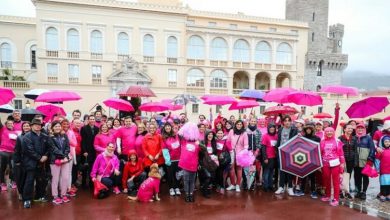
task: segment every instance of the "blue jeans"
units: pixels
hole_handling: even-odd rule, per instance
[[[270,158],[272,159],[268,159],[268,164],[265,164],[263,161],[263,187],[264,189],[268,189],[273,187],[273,180],[275,165],[275,158]]]

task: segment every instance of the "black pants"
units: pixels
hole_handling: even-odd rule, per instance
[[[384,196],[389,196],[390,194],[390,185],[381,185],[380,187],[381,195]]]
[[[311,192],[315,192],[316,190],[316,177],[315,172],[314,172],[302,179],[301,184],[301,191],[304,192],[305,192],[306,185],[307,181],[307,179],[310,179],[310,186]]]
[[[81,171],[81,155],[76,155],[76,161],[77,165],[73,164],[72,171],[72,185],[75,185],[77,181],[78,176],[78,172]]]
[[[142,173],[133,179],[133,181],[127,181],[128,194],[130,195],[134,195],[140,186],[143,182],[143,181],[147,179],[147,174],[144,172],[142,172]]]
[[[356,188],[358,192],[366,192],[369,184],[369,177],[365,175],[364,176],[361,172],[363,168],[357,167],[355,167],[354,170],[354,179]],[[363,187],[362,189],[362,185],[363,183]]]
[[[82,174],[82,186],[85,187],[86,187],[87,179],[89,179],[89,186],[92,190],[93,188],[93,183],[90,176],[90,173],[94,163],[94,159],[92,160],[89,159],[91,158],[86,158],[85,156],[81,155],[80,161]]]
[[[280,170],[280,176],[279,183],[279,187],[284,187],[287,182],[288,188],[292,188],[292,182],[293,176],[290,174]]]
[[[347,172],[351,175],[349,176],[352,177],[352,174],[354,166],[354,161],[346,161],[346,168]]]
[[[12,159],[13,153],[0,151],[0,183],[6,184],[5,183],[5,172],[8,165],[10,171],[9,173],[9,177],[11,181],[14,181],[13,175],[12,164]]]
[[[35,198],[37,199],[45,196],[46,194],[46,188],[48,183],[47,178],[47,174],[43,167],[39,167],[34,170],[29,170],[25,171],[25,181],[23,189],[23,193],[22,195],[23,201],[30,201],[33,199],[34,185],[34,180],[35,182]]]
[[[179,188],[179,182],[176,177],[176,173],[180,171],[180,168],[178,166],[178,161],[174,161],[176,162],[171,162],[171,165],[169,166],[167,166],[167,170],[168,182],[169,188],[175,188],[173,189]]]
[[[208,188],[213,179],[216,173],[208,171],[207,169],[202,167],[199,171],[199,176],[200,184],[202,192],[208,192]]]
[[[107,188],[118,187],[120,186],[121,180],[120,176],[118,174],[118,176],[113,174],[109,177],[104,177],[101,179],[101,183],[103,183]]]
[[[17,184],[18,192],[21,196],[22,195],[25,179],[25,172],[21,164],[15,164],[13,168],[13,170],[15,182]]]

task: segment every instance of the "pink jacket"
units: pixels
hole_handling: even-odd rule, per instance
[[[137,130],[137,126],[136,125],[132,125],[128,128],[126,127],[122,127],[116,132],[115,139],[119,138],[121,141],[122,153],[126,155],[127,155],[130,150],[135,150],[135,143]]]
[[[0,151],[4,152],[8,152],[13,153],[14,151],[15,146],[17,137],[18,136],[17,131],[13,130],[9,130],[7,127],[3,126],[0,130],[0,141],[1,139],[0,147]]]
[[[142,202],[148,202],[152,199],[155,194],[159,193],[160,180],[159,178],[149,177],[140,185],[137,195],[138,200]]]
[[[387,174],[388,176],[390,173],[390,148],[384,148],[382,153],[377,153],[376,158],[380,160],[380,165],[379,170],[381,175]]]
[[[266,148],[267,159],[277,158],[276,157],[276,150],[275,145],[277,141],[278,136],[277,134],[273,135],[268,135],[270,134],[266,133],[262,136],[262,146],[263,144]]]
[[[118,170],[119,170],[119,161],[116,155],[114,155],[111,157],[106,156],[104,155],[106,154],[102,153],[98,155],[93,165],[93,167],[90,175],[92,178],[96,178],[97,176],[106,177],[110,177],[113,173],[115,169]]]
[[[339,159],[341,164],[343,164],[345,161],[343,149],[342,144],[343,146],[342,142],[334,137],[330,138],[323,139],[320,143],[321,153],[323,162],[323,166],[329,166],[329,162],[330,160]]]
[[[180,140],[177,134],[176,137],[170,137],[167,139],[163,139],[162,148],[164,149],[168,149],[169,151],[171,161],[178,161],[180,158],[181,149],[180,146]]]
[[[66,133],[67,136],[69,140],[70,147],[76,148],[74,147],[76,147],[78,143],[77,144],[77,139],[75,134],[73,130],[69,129]]]
[[[114,143],[114,145],[116,145],[113,137],[110,133],[102,134],[104,133],[100,133],[95,137],[94,142],[94,147],[95,149],[97,154],[99,154],[103,152],[109,143]]]
[[[198,167],[199,153],[200,149],[199,144],[198,142],[190,142],[186,140],[183,139],[181,142],[181,151],[179,163],[179,167],[185,170],[192,172],[196,172]]]
[[[246,149],[248,149],[248,136],[246,132],[244,132],[240,135],[238,135],[234,134],[234,130],[232,129],[229,133],[227,139],[230,141],[233,151],[234,149],[236,153],[238,153],[243,150]]]

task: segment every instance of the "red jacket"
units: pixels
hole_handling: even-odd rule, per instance
[[[162,138],[160,134],[155,133],[154,135],[149,134],[145,135],[145,136],[142,143],[142,148],[144,152],[145,157],[144,160],[144,165],[145,167],[149,167],[152,163],[157,162],[158,165],[161,165],[165,163],[162,153],[162,142],[163,142]],[[157,155],[159,153],[159,157],[157,161],[152,161],[147,157],[150,155],[154,157]]]
[[[122,183],[123,189],[127,189],[127,180],[133,176],[137,177],[138,176],[143,172],[144,168],[142,159],[138,159],[137,157],[137,161],[136,164],[132,164],[132,162],[130,162],[130,159],[126,164],[123,171]]]

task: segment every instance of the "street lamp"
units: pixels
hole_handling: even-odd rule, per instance
[[[30,108],[30,103],[28,99],[25,104],[26,106],[26,108]]]

